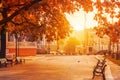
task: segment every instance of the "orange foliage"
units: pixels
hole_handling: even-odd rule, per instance
[[[111,0],[110,1],[106,0],[103,2],[102,2],[99,0],[97,0],[94,4],[98,11],[96,14],[94,19],[98,21],[99,24],[96,30],[97,31],[97,35],[99,36],[103,35],[101,36],[108,35],[109,36],[111,41],[114,42],[118,42],[119,38],[118,36],[120,36],[120,28],[119,30],[120,21],[119,23],[120,18],[118,17],[120,14],[120,13],[117,12],[120,12],[120,9],[117,8],[119,8],[120,8],[120,5],[119,6],[120,2],[119,1]],[[115,22],[114,19],[115,18],[119,19],[118,22]],[[117,9],[119,11],[116,11],[116,9]],[[111,22],[109,21],[112,20]]]
[[[110,23],[107,19],[105,15],[105,13],[109,14],[111,19],[112,18],[115,17],[119,18],[120,14],[117,13],[113,10],[117,7],[118,8],[120,8],[120,2],[118,1],[112,0],[108,1],[106,0],[103,2],[100,1],[102,0],[96,0],[96,2],[92,0],[1,0],[0,5],[0,27],[2,28],[6,28],[7,31],[15,31],[20,32],[26,30],[30,33],[30,36],[33,32],[35,37],[37,34],[42,35],[42,34],[46,34],[46,37],[50,40],[56,39],[56,31],[59,36],[57,38],[59,39],[69,35],[70,30],[71,32],[70,26],[64,15],[64,12],[72,13],[81,8],[82,8],[87,12],[92,11],[94,6],[95,7],[96,7],[98,11],[98,12],[95,17],[99,24],[100,27],[101,25],[103,29],[99,30],[103,32],[100,33],[100,32],[97,33],[101,35],[101,36],[108,33],[105,32],[110,32],[112,31],[107,31],[106,28]],[[109,35],[114,34],[116,35],[116,33],[109,33]],[[116,24],[120,24],[120,19],[119,22]],[[114,24],[113,27],[115,26]]]

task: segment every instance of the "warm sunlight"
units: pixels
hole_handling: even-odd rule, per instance
[[[73,14],[69,14],[65,13],[67,18],[67,19],[71,25],[75,30],[83,30],[85,28],[89,28],[93,27],[97,25],[97,23],[94,19],[93,21],[94,13],[93,12],[87,13],[85,13],[85,12],[81,10],[81,11],[76,12]]]

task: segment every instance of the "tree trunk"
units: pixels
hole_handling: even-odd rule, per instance
[[[113,42],[112,45],[112,51],[115,52],[115,42]]]
[[[119,42],[117,42],[117,53],[119,53]]]
[[[111,41],[110,39],[108,46],[109,55],[111,55]]]
[[[119,60],[120,59],[119,48],[119,43],[117,41],[117,46],[116,44],[117,48],[116,59],[117,60]]]
[[[0,33],[1,35],[1,42],[0,46],[1,46],[0,58],[5,58],[6,54],[6,32],[5,34],[4,29],[2,29]]]

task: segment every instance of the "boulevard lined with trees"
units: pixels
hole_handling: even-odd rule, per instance
[[[120,26],[120,1],[118,0],[0,0],[0,20],[1,38],[1,43],[2,55],[5,56],[6,41],[5,34],[6,36],[5,32],[8,32],[16,34],[27,33],[26,36],[31,36],[32,41],[34,41],[38,39],[38,38],[42,39],[42,35],[45,34],[46,36],[47,41],[60,40],[58,39],[66,38],[64,37],[69,36],[72,31],[72,29],[69,22],[68,22],[64,13],[68,13],[72,14],[73,13],[82,9],[87,13],[96,10],[95,16],[94,18],[97,22],[98,20],[98,25],[96,28],[95,26],[96,34],[102,38],[102,36],[107,35],[109,36],[110,40],[110,42],[114,42],[119,43],[120,29],[119,30]]]

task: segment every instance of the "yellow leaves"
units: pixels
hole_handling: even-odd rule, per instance
[[[1,2],[3,6],[3,7],[7,7],[12,6],[19,5],[27,3],[28,3],[32,0],[1,0]]]
[[[63,38],[67,35],[68,35],[70,31],[71,31],[70,26],[63,14],[65,12],[72,13],[82,7],[86,12],[92,11],[93,9],[93,4],[95,5],[99,12],[95,18],[99,23],[100,21],[100,26],[105,24],[109,24],[107,22],[106,16],[101,16],[105,13],[110,13],[112,18],[114,13],[111,13],[111,10],[113,10],[115,6],[120,7],[119,2],[116,3],[118,4],[114,4],[109,1],[105,0],[104,2],[101,2],[101,0],[97,0],[97,1],[93,3],[92,0],[41,0],[45,3],[44,4],[40,3],[33,5],[34,6],[24,7],[26,8],[22,10],[17,13],[21,15],[16,15],[15,13],[15,17],[11,19],[15,22],[14,23],[10,22],[11,20],[10,18],[10,21],[6,22],[9,25],[5,28],[9,31],[17,30],[21,30],[27,27],[28,27],[32,29],[30,30],[34,29],[37,34],[37,31],[41,32],[39,33],[44,33],[45,31],[49,31],[45,34],[49,35],[50,39],[49,40],[53,38],[53,35],[55,38],[55,32],[58,31],[59,37],[59,38]],[[39,1],[37,0],[2,0],[0,4],[0,9],[3,10],[3,9],[7,10],[7,16],[4,15],[6,17],[9,17],[15,12],[21,8],[25,6],[33,1]],[[37,25],[32,25],[35,28],[31,28],[31,23],[32,24],[36,24],[38,25],[37,26],[41,26],[43,23],[44,27],[43,28],[37,27],[36,26]],[[0,15],[0,20],[4,19],[3,18],[2,12]],[[16,23],[20,25],[18,25],[14,24]],[[111,1],[114,2],[114,0]],[[8,9],[5,9],[6,7]],[[7,19],[9,18],[5,18]],[[103,31],[102,29],[101,31]],[[119,16],[118,17],[119,19]],[[27,22],[29,23],[26,23]],[[54,29],[55,28],[57,29]]]
[[[92,1],[90,0],[83,0],[80,2],[83,8],[86,12],[92,11],[93,9]]]
[[[29,20],[35,23],[37,22],[36,19],[36,17],[35,16],[30,14],[29,17],[27,17]]]
[[[15,30],[15,25],[11,23],[8,23],[8,27],[7,25],[6,30],[7,31],[11,32]]]
[[[14,17],[13,21],[16,23],[20,24],[20,23],[24,22],[24,21],[21,15],[16,15],[18,16]]]
[[[118,41],[119,37],[117,36],[120,35],[119,32],[119,30],[116,30],[116,27],[120,26],[116,24],[120,23],[116,21],[118,20],[115,21],[115,19],[119,19],[118,15],[120,15],[118,12],[119,11],[120,11],[119,9],[117,9],[119,6],[118,2],[114,0],[105,0],[102,2],[101,2],[98,0],[97,1],[95,4],[95,5],[98,10],[97,15],[96,13],[95,19],[99,22],[99,26],[104,26],[102,28],[103,30],[98,29],[97,32],[97,33],[99,36],[103,35],[107,34],[106,35],[110,37],[111,41],[115,42]]]
[[[40,18],[38,17],[33,13],[31,13],[28,11],[29,12],[24,12],[23,16],[29,21],[34,23],[38,23],[37,19],[38,20],[37,18]],[[31,10],[31,12],[32,12],[32,11]]]
[[[65,48],[64,48],[67,53],[69,53],[73,52],[74,54],[76,45],[79,45],[80,43],[80,42],[77,38],[73,37],[70,37],[67,41],[66,43],[68,44],[65,44]]]

